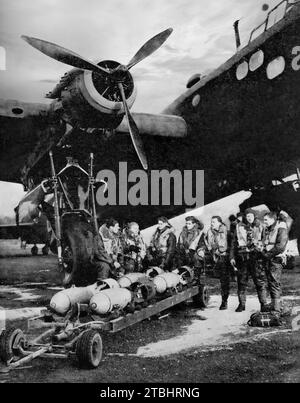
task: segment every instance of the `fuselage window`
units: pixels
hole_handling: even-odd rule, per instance
[[[283,72],[285,68],[285,61],[284,57],[280,56],[279,56],[268,64],[267,69],[267,76],[269,79],[273,79],[283,73]]]
[[[267,24],[267,30],[279,21],[285,16],[286,6],[287,6],[287,2],[286,1],[281,4],[275,9],[270,13]]]
[[[249,64],[245,61],[238,65],[236,72],[236,76],[238,80],[240,80],[244,79],[247,75],[249,70],[248,65]]]
[[[192,102],[193,107],[199,106],[198,105],[199,103],[201,98],[199,94],[197,94],[193,97]]]
[[[249,63],[249,67],[250,71],[254,71],[256,70],[263,65],[264,59],[264,54],[262,50],[259,50],[251,56]]]

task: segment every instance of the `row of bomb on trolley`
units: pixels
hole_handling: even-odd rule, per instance
[[[112,317],[117,317],[125,313],[131,313],[135,311],[140,310],[157,301],[171,296],[183,291],[196,284],[198,281],[195,277],[193,268],[185,266],[172,272],[165,272],[159,268],[151,268],[145,273],[129,273],[121,277],[117,280],[111,278],[99,281],[97,283],[84,287],[72,287],[61,291],[54,295],[50,302],[50,310],[59,315],[66,315],[77,304],[86,304],[90,313],[102,316]],[[196,296],[200,306],[206,307],[208,297],[206,287],[203,287],[202,292]]]

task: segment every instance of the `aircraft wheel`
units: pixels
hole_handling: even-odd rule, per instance
[[[11,328],[3,331],[0,337],[0,358],[5,364],[9,361],[14,358],[19,358],[20,354],[19,347],[25,347],[26,342],[24,333],[21,329]]]
[[[31,249],[31,254],[34,256],[38,255],[38,248],[35,244]]]
[[[64,248],[63,251],[62,255],[63,259],[63,264],[64,270],[63,277],[62,281],[64,286],[67,286],[72,284],[73,276],[73,272],[74,260],[73,251],[71,246],[67,244]]]
[[[199,288],[199,293],[193,297],[193,300],[197,307],[201,308],[205,308],[208,306],[209,298],[209,294],[208,287],[203,285],[200,285]]]
[[[49,254],[49,247],[48,246],[44,246],[42,249],[42,254],[46,256],[47,255]]]
[[[63,250],[63,260],[64,272],[62,281],[64,286],[69,286],[73,284],[76,286],[83,286],[82,282],[87,282],[85,270],[83,270],[86,265],[87,267],[88,259],[88,253],[83,239],[80,239],[80,237],[75,238],[70,234],[68,238],[68,241]]]
[[[102,358],[102,353],[103,349],[101,335],[95,330],[91,329],[84,332],[78,340],[76,347],[76,355],[78,359],[80,366],[84,367],[93,368],[97,368],[99,365]]]

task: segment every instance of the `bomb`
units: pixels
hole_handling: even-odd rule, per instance
[[[163,294],[166,290],[170,288],[174,288],[180,284],[182,280],[182,277],[178,274],[171,272],[167,272],[169,273],[164,273],[157,276],[153,279],[153,282],[155,286],[157,293]]]
[[[141,279],[143,279],[147,278],[145,274],[144,273],[134,272],[133,273],[129,273],[121,277],[118,281],[119,285],[123,288],[127,288],[131,286],[132,284],[137,282]]]
[[[120,286],[118,282],[114,279],[110,278],[106,279],[100,280],[97,281],[98,290],[100,291],[106,289],[120,288]]]
[[[194,279],[195,277],[195,273],[194,269],[188,266],[183,266],[173,271],[173,273],[179,274],[181,276],[181,280],[182,284],[187,284],[191,283]]]
[[[50,302],[50,308],[58,314],[65,315],[76,303],[88,304],[93,295],[103,289],[114,288],[120,288],[118,283],[115,279],[108,278],[89,286],[85,287],[74,287],[67,289],[62,290],[53,296]]]
[[[148,278],[153,278],[158,275],[164,273],[164,270],[159,267],[153,267],[149,268],[146,272],[146,276],[150,277]]]
[[[107,289],[99,292],[94,295],[91,299],[89,305],[93,312],[98,313],[96,314],[104,315],[111,312],[116,308],[123,309],[131,302],[133,297],[131,292],[125,288],[114,288],[112,289]]]
[[[133,299],[134,304],[146,304],[155,297],[156,293],[156,289],[152,280],[146,277],[144,278],[140,278],[138,282],[132,284],[129,289],[132,291],[134,296]]]
[[[76,303],[89,303],[92,296],[98,292],[97,283],[86,287],[74,287],[67,289],[65,289],[55,294],[52,298],[50,302],[50,308],[58,314],[63,315],[67,313]]]

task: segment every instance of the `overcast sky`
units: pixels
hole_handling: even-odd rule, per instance
[[[278,4],[278,0],[108,0],[0,0],[0,45],[6,49],[6,71],[0,71],[0,98],[18,99],[25,101],[48,102],[42,97],[53,88],[63,74],[71,68],[49,58],[31,47],[19,37],[23,34],[36,37],[57,43],[95,61],[111,59],[124,63],[128,62],[145,41],[166,28],[171,27],[175,30],[162,48],[131,70],[138,86],[138,95],[133,110],[148,112],[159,112],[163,109],[185,90],[185,85],[189,77],[195,73],[208,73],[232,56],[235,51],[235,42],[232,24],[236,19],[241,18],[240,28],[244,45],[249,37],[249,32],[265,18],[266,13],[261,10],[264,3],[271,5]],[[0,215],[13,211],[7,194],[16,195],[15,187],[4,187],[0,182]],[[6,192],[3,198],[3,189],[10,189]]]

